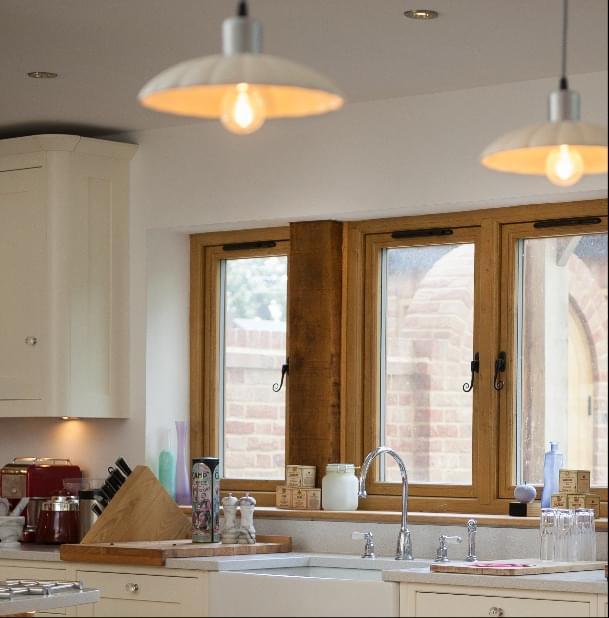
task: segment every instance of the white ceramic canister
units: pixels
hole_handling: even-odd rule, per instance
[[[355,474],[355,468],[354,464],[348,464],[339,463],[326,465],[326,473],[322,480],[322,510],[350,511],[358,509],[358,479]]]

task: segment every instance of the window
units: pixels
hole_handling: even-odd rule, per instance
[[[410,511],[505,514],[516,483],[526,481],[542,486],[544,453],[550,440],[558,440],[570,467],[591,469],[593,490],[601,497],[601,515],[607,514],[607,201],[595,200],[585,202],[526,206],[416,217],[348,222],[306,222],[286,228],[194,235],[191,240],[191,454],[221,455],[224,491],[253,491],[261,506],[274,504],[274,487],[284,480],[284,463],[317,463],[320,478],[326,463],[342,461],[360,465],[366,454],[381,443],[395,449],[404,458],[410,478]],[[394,460],[377,460],[367,479],[368,498],[360,507],[371,510],[399,510],[401,488]],[[286,410],[286,389],[273,393],[289,355],[291,362],[290,410]],[[288,271],[291,267],[290,299],[287,293]],[[323,299],[331,310],[317,311]]]
[[[287,229],[276,229],[220,234],[216,233],[191,236],[191,317],[192,321],[191,404],[191,451],[194,455],[215,455],[220,457],[224,489],[268,489],[284,479],[286,406],[285,387],[278,392],[272,386],[281,380],[282,365],[286,362],[286,337],[288,254]]]
[[[505,345],[513,344],[516,361],[513,368],[513,379],[505,400],[506,415],[511,417],[510,453],[507,459],[512,470],[505,471],[517,482],[529,481],[539,485],[543,484],[543,460],[550,441],[557,441],[569,468],[591,470],[591,486],[599,488],[607,488],[607,246],[606,218],[590,218],[583,221],[565,221],[507,225],[502,230],[505,244],[503,265],[506,279],[513,282],[513,298],[507,298],[503,311]],[[508,484],[504,483],[504,496],[509,494]],[[606,489],[599,492],[606,500]]]
[[[361,423],[361,434],[354,433],[345,452],[357,462],[380,443],[394,448],[403,458],[409,471],[411,510],[505,513],[517,481],[543,485],[543,456],[550,440],[558,440],[570,467],[591,469],[594,491],[607,500],[607,234],[606,201],[509,208],[484,211],[349,223],[349,282],[359,281],[359,287],[346,292],[350,306],[361,306],[360,318],[348,315],[346,369],[349,385],[362,379],[363,389],[346,392],[346,425]],[[378,463],[365,508],[398,508],[399,472],[391,459]],[[358,324],[366,325],[361,336],[357,331]]]

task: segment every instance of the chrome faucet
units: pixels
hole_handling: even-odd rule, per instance
[[[398,536],[395,560],[413,560],[412,549],[411,534],[407,526],[408,502],[408,480],[406,467],[404,462],[398,454],[391,448],[384,446],[380,446],[371,451],[366,457],[362,465],[359,481],[359,489],[358,494],[360,498],[367,498],[367,493],[365,487],[367,473],[372,461],[378,456],[382,454],[389,454],[396,461],[399,467],[402,480],[402,509],[401,526]]]

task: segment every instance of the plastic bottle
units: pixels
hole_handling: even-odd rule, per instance
[[[541,500],[541,508],[549,508],[551,505],[551,495],[558,492],[559,484],[559,470],[564,467],[564,455],[558,451],[558,442],[550,442],[550,450],[544,454],[544,485]]]
[[[174,453],[171,448],[170,440],[168,435],[167,440],[167,446],[159,453],[158,470],[158,477],[160,482],[171,497],[175,500],[176,496],[176,458]]]

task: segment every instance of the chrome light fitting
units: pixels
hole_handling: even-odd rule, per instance
[[[566,71],[568,11],[568,0],[563,0],[562,49],[562,68],[559,89],[550,93],[548,110],[549,122],[517,129],[500,137],[488,146],[482,154],[481,163],[485,166],[496,171],[547,176],[552,183],[559,186],[571,186],[578,182],[584,174],[597,174],[607,172],[607,132],[606,128],[580,121],[580,97],[578,92],[569,89]]]
[[[421,20],[430,20],[435,19],[440,15],[437,11],[430,9],[411,9],[404,12],[404,16],[410,19]]]
[[[323,76],[305,66],[274,56],[262,53],[262,25],[249,16],[247,2],[241,1],[238,6],[237,16],[226,19],[222,26],[223,54],[188,60],[163,71],[144,86],[138,96],[142,105],[157,111],[187,116],[220,119],[225,128],[236,134],[249,134],[259,129],[267,118],[296,117],[321,114],[339,109],[343,104],[343,97],[335,86]]]
[[[53,79],[58,77],[58,73],[45,71],[33,71],[26,73],[28,77],[36,79]]]

